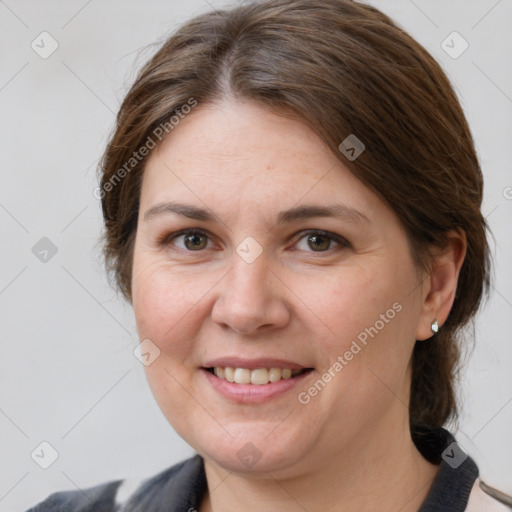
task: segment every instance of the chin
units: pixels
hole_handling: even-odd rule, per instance
[[[269,477],[268,473],[278,473],[291,476],[291,468],[300,463],[304,463],[305,451],[305,439],[299,440],[291,433],[283,433],[277,438],[269,439],[270,429],[266,429],[263,435],[258,429],[250,430],[246,428],[243,434],[239,433],[236,437],[232,437],[224,431],[222,437],[197,440],[185,439],[199,454],[227,471],[251,475],[255,477]],[[296,447],[301,447],[300,453]],[[225,429],[230,431],[229,426]]]
[[[231,448],[230,450],[222,452],[215,447],[212,451],[200,453],[204,458],[213,462],[225,470],[251,476],[255,478],[269,478],[268,473],[283,473],[288,471],[295,461],[290,460],[289,456],[267,450],[263,453],[252,443],[249,441],[238,450]]]

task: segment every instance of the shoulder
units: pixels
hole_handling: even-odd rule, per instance
[[[509,497],[493,489],[488,486],[478,478],[475,482],[473,486],[470,494],[466,512],[510,512],[512,509],[512,499]]]
[[[184,491],[189,493],[193,490],[202,490],[204,472],[202,459],[198,454],[191,458],[181,462],[149,478],[138,480],[131,479],[111,481],[81,490],[62,491],[51,494],[47,499],[26,511],[27,512],[119,512],[124,509],[127,504],[134,505],[143,505],[146,510],[154,509],[164,499],[169,505],[169,500],[178,499]]]
[[[111,512],[115,510],[115,498],[119,487],[124,481],[120,480],[105,483],[82,490],[64,491],[53,493],[45,500],[26,512],[90,512],[94,511],[99,512]]]

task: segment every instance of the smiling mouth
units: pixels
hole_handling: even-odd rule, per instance
[[[264,385],[294,378],[305,373],[314,370],[311,368],[293,369],[287,368],[258,368],[254,369],[227,367],[217,367],[205,368],[205,369],[220,379],[231,383],[240,384]]]

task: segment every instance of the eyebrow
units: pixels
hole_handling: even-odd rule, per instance
[[[369,218],[361,212],[349,206],[338,204],[333,204],[329,205],[303,205],[279,212],[277,219],[276,225],[284,224],[315,217],[333,217],[357,223],[370,223]],[[221,222],[217,215],[206,209],[182,203],[174,202],[159,203],[149,208],[145,213],[143,219],[145,221],[165,213],[173,213],[197,220],[208,222]]]

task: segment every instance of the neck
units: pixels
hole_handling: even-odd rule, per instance
[[[360,436],[337,454],[328,454],[320,465],[312,463],[312,469],[297,476],[280,478],[270,473],[258,478],[226,471],[211,461],[205,460],[205,470],[209,489],[201,508],[201,512],[216,512],[276,510],[319,512],[341,511],[348,512],[368,512],[376,510],[399,510],[403,512],[417,512],[427,495],[438,470],[438,466],[433,465],[424,459],[415,447],[409,432],[408,418],[402,418],[402,423],[396,424],[396,415],[394,423]]]

